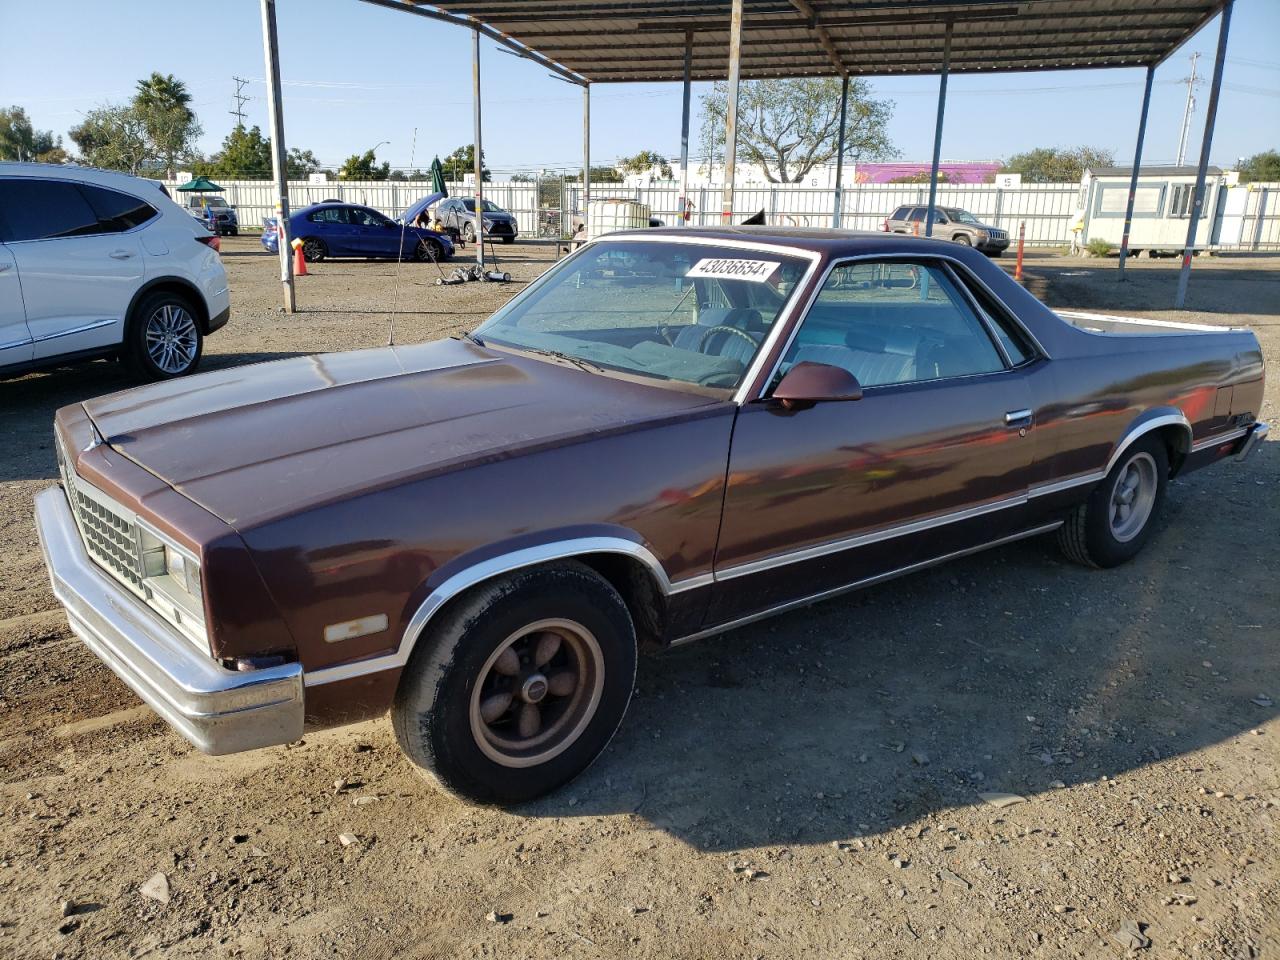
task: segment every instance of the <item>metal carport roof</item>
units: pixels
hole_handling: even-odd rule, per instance
[[[962,73],[1143,66],[1163,61],[1223,6],[1220,0],[793,0],[743,0],[741,79],[831,75],[875,76],[941,73],[946,23],[954,22],[949,72]],[[384,5],[410,6],[452,14],[466,25],[483,24],[591,82],[683,81],[686,34],[693,33],[691,72],[692,80],[725,79],[730,39],[731,0],[480,0],[426,4],[411,0],[392,0]]]

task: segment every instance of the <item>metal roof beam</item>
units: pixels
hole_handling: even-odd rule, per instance
[[[418,5],[417,0],[360,0],[365,3],[462,27],[469,30],[477,30],[490,39],[575,84],[586,85],[588,81],[583,77],[553,60],[482,21],[449,13],[424,5]]]
[[[929,52],[928,44],[939,38],[900,36],[882,39],[895,45],[861,45],[853,39],[843,39],[837,46],[837,51],[858,56]],[[971,34],[958,38],[952,49],[956,52],[987,52],[1035,47],[1039,38],[1013,37],[994,39],[984,35]],[[1055,50],[1124,48],[1128,49],[1150,46],[1157,52],[1163,51],[1166,40],[1159,38],[1136,38],[1130,39],[1104,40],[1064,39],[1055,41]],[[577,47],[551,47],[546,50],[560,59],[580,64],[595,62],[606,63],[618,62],[618,56],[600,56],[617,52],[617,45],[609,43]],[[808,51],[807,45],[776,40],[760,39],[743,43],[744,52],[750,49],[752,56],[786,56],[790,46]],[[646,62],[683,59],[683,52],[672,52],[670,45],[664,42],[631,44],[627,48],[627,54],[644,53]],[[695,58],[716,62],[723,59],[715,51],[695,54]],[[902,43],[916,43],[907,47]]]
[[[792,4],[799,13],[807,19],[809,26],[830,58],[838,73],[843,77],[847,78],[849,73],[831,37],[821,22],[817,13],[807,0],[791,0]]]

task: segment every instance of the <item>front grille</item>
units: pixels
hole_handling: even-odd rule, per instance
[[[990,228],[987,231],[991,240],[1008,240],[1008,235],[1007,231],[999,229]]]
[[[112,501],[69,469],[63,468],[63,476],[70,503],[86,549],[91,558],[132,591],[145,598],[142,583],[144,572],[140,554],[137,522]]]

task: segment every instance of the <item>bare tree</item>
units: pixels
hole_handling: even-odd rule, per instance
[[[739,90],[738,127],[738,160],[759,165],[770,182],[798,182],[815,167],[833,160],[838,150],[841,86],[838,77],[744,81]],[[862,79],[850,80],[846,127],[845,160],[876,160],[896,155],[886,130],[893,108],[892,101],[872,99],[869,85]],[[716,81],[710,93],[702,95],[702,147],[709,154],[724,149],[727,85]]]

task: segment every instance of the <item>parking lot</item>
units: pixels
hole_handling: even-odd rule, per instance
[[[49,424],[57,407],[130,385],[114,364],[100,362],[0,382],[0,955],[22,957],[609,957],[678,958],[1126,956],[1122,927],[1140,932],[1146,957],[1280,957],[1280,443],[1270,441],[1245,465],[1229,462],[1174,482],[1155,538],[1133,563],[1110,571],[1089,571],[1063,561],[1049,537],[1023,542],[643,660],[632,708],[608,751],[582,778],[548,799],[511,811],[465,807],[432,791],[398,751],[387,719],[309,735],[293,746],[213,759],[193,752],[71,635],[49,589],[31,516],[32,497],[56,477]],[[553,248],[525,243],[497,249],[514,282],[437,287],[434,265],[327,261],[298,282],[299,314],[281,313],[277,263],[250,237],[223,241],[234,306],[230,325],[207,340],[205,369],[309,353],[381,346],[445,336],[471,328],[552,262]],[[1133,260],[1126,284],[1115,283],[1115,260],[1076,260],[1045,253],[1029,257],[1029,287],[1053,306],[1254,328],[1269,362],[1263,419],[1280,423],[1280,257],[1197,258],[1187,312],[1171,312],[1177,260]],[[169,877],[169,903],[142,897],[138,888],[159,870]]]

